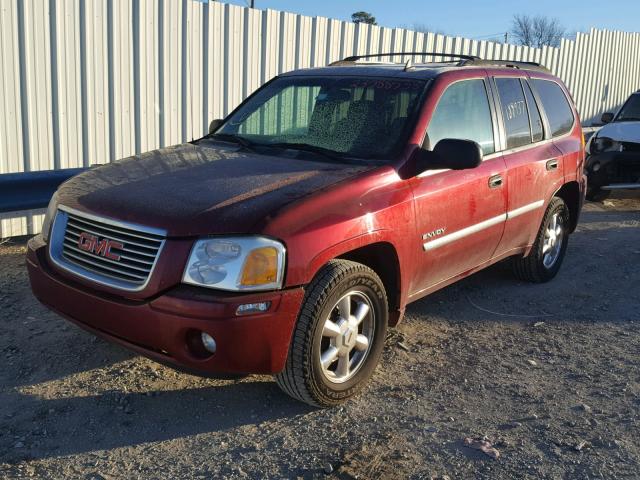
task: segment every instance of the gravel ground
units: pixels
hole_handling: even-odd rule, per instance
[[[0,250],[0,477],[82,478],[91,479],[132,478],[489,478],[638,478],[640,470],[640,294],[640,199],[628,197],[587,205],[578,231],[572,236],[566,261],[556,281],[539,286],[515,282],[506,265],[497,265],[409,306],[404,323],[390,333],[383,362],[365,393],[336,410],[315,410],[282,395],[270,377],[253,376],[237,381],[203,379],[176,372],[90,336],[39,305],[31,295],[24,266],[24,244],[5,244]],[[500,453],[497,459],[466,444],[467,437],[474,442],[484,438]]]

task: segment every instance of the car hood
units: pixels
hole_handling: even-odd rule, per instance
[[[332,163],[295,158],[292,151],[283,151],[283,156],[273,156],[241,151],[236,146],[226,147],[217,142],[205,140],[194,144],[185,144],[154,151],[90,169],[64,183],[58,191],[59,203],[82,211],[119,220],[167,230],[169,236],[186,236],[228,233],[248,233],[259,229],[259,223],[265,221],[279,209],[293,201],[375,167]]]
[[[627,122],[616,122],[610,123],[602,127],[597,133],[597,137],[607,137],[619,142],[629,142],[640,143],[640,121],[629,121]]]

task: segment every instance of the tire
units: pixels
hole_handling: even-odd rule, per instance
[[[558,272],[565,256],[568,243],[568,228],[570,216],[568,209],[564,201],[558,197],[554,197],[549,204],[544,216],[533,246],[527,257],[515,258],[512,264],[515,275],[521,280],[536,283],[546,282],[554,278]],[[553,243],[549,234],[554,217],[560,229],[554,229],[556,237]],[[549,247],[550,243],[554,245]]]
[[[332,407],[344,402],[360,391],[372,375],[380,359],[384,345],[388,321],[388,304],[385,289],[378,275],[369,267],[355,262],[343,260],[332,260],[322,268],[308,287],[293,334],[284,370],[275,376],[280,389],[292,397],[315,407]],[[347,312],[348,322],[342,315]],[[362,336],[367,339],[366,348]],[[326,363],[323,368],[321,357]]]
[[[598,187],[587,187],[586,199],[590,201],[600,202],[606,199],[611,195],[612,191],[610,190],[604,190]]]

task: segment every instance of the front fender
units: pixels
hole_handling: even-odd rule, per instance
[[[366,264],[379,274],[387,290],[390,306],[390,326],[398,323],[402,317],[408,300],[408,290],[407,286],[410,282],[411,270],[411,261],[407,252],[406,246],[397,244],[398,237],[395,232],[384,230],[369,232],[349,239],[332,246],[318,253],[311,261],[308,266],[307,276],[309,283],[329,261],[336,258],[345,258]]]

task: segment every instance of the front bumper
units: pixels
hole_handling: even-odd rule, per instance
[[[255,294],[228,294],[195,287],[179,286],[146,300],[131,300],[95,290],[60,275],[50,266],[44,241],[38,236],[30,240],[28,245],[27,264],[32,290],[40,302],[90,332],[126,347],[159,362],[192,372],[202,374],[227,373],[277,373],[284,368],[292,333],[305,291],[301,288]],[[189,350],[187,338],[193,331],[209,333],[217,342],[217,351],[209,357],[203,359]],[[265,313],[238,317],[234,314],[239,304],[270,301],[272,307]]]
[[[620,152],[613,151],[590,155],[586,160],[585,168],[588,178],[588,182],[589,188],[594,190],[603,189],[613,189],[622,188],[622,185],[626,185],[626,188],[640,188],[640,151]]]

